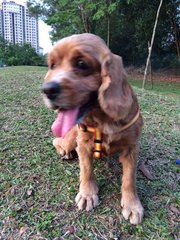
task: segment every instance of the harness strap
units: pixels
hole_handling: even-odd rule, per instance
[[[94,158],[101,158],[102,154],[102,149],[103,135],[99,129],[95,127],[91,126],[87,126],[83,124],[78,124],[79,129],[84,132],[89,132],[94,134],[94,147],[93,154]],[[118,132],[121,132],[130,127],[137,121],[140,115],[140,111],[139,108],[136,114],[132,120],[127,124],[121,128]]]
[[[84,132],[89,132],[94,134],[94,148],[93,152],[94,152],[93,154],[94,158],[101,158],[102,146],[102,134],[100,130],[98,128],[90,126],[87,126],[83,124],[80,124],[78,125],[80,130]]]

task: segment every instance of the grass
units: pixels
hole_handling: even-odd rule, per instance
[[[100,195],[101,205],[91,212],[77,211],[74,201],[78,188],[78,179],[79,169],[77,161],[61,161],[52,145],[53,136],[50,131],[50,127],[54,118],[54,114],[44,106],[40,92],[42,80],[47,68],[33,67],[9,67],[0,69],[0,87],[1,135],[0,142],[1,146],[0,179],[0,239],[54,239],[93,239],[150,240],[179,239],[178,224],[178,216],[179,212],[178,205],[180,203],[178,182],[180,174],[180,168],[175,162],[180,156],[180,127],[179,122],[180,96],[177,92],[172,95],[171,89],[164,83],[162,94],[158,91],[142,90],[134,86],[134,88],[138,96],[145,123],[140,144],[139,164],[143,161],[153,176],[153,180],[147,179],[138,169],[137,178],[137,188],[145,210],[145,217],[142,225],[132,226],[122,218],[120,206],[120,196],[121,168],[117,171],[113,168],[105,167],[104,161],[95,161],[95,170],[100,188]],[[119,165],[115,160],[111,158],[115,165]]]
[[[170,94],[175,96],[177,93],[179,96],[180,92],[180,83],[176,82],[177,83],[173,82],[175,83],[170,82],[166,82],[158,81],[160,82],[154,81],[153,86],[152,85],[148,80],[145,85],[146,90],[150,90],[151,92],[151,90],[158,93],[161,92],[161,94]],[[134,80],[130,79],[129,81],[132,85],[137,87],[140,88],[142,87],[142,80]]]

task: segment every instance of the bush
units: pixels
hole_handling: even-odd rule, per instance
[[[46,64],[45,56],[37,54],[34,48],[32,48],[30,44],[18,45],[19,44],[14,45],[6,41],[2,38],[0,38],[0,57],[1,61],[9,66],[26,65],[32,65],[45,66]]]

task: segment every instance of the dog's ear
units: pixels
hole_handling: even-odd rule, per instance
[[[120,56],[111,53],[107,54],[103,61],[101,68],[102,83],[99,89],[99,101],[100,105],[104,112],[114,120],[116,121],[122,119],[124,119],[127,115],[129,111],[130,105],[131,107],[133,100],[132,95],[132,91],[127,81],[127,78],[125,70],[123,66],[122,60]]]

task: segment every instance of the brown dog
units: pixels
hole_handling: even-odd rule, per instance
[[[53,124],[52,130],[57,137],[53,142],[58,153],[65,158],[69,158],[72,150],[76,149],[79,158],[80,166],[80,185],[79,192],[76,197],[76,202],[79,209],[91,210],[99,204],[98,193],[98,189],[95,177],[93,171],[93,153],[97,158],[101,154],[108,155],[116,152],[120,154],[120,160],[123,166],[122,187],[122,200],[121,198],[122,213],[125,219],[130,219],[131,224],[137,224],[141,222],[143,217],[143,208],[138,197],[136,189],[136,171],[138,148],[138,140],[140,136],[142,124],[142,118],[139,109],[137,99],[134,93],[128,83],[121,57],[113,54],[106,45],[102,39],[92,34],[85,33],[68,37],[61,40],[54,46],[48,57],[48,61],[49,69],[45,77],[43,86],[44,98],[46,105],[51,108],[57,110],[57,118]]]

